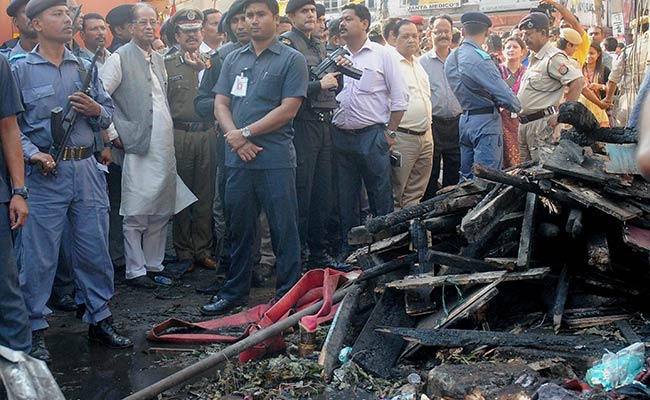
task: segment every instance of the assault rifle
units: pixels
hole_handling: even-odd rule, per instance
[[[339,56],[343,56],[351,54],[347,50],[342,47],[340,47],[332,53],[319,64],[311,68],[311,74],[315,76],[317,79],[321,79],[326,73],[337,71],[356,80],[360,79],[363,72],[360,70],[351,66],[340,66],[336,64],[336,60]]]
[[[78,116],[78,112],[74,109],[68,100],[65,110],[60,106],[51,110],[51,128],[54,145],[50,149],[49,153],[53,158],[56,164],[63,158],[66,145],[68,143]],[[80,92],[89,95],[93,74],[97,61],[103,50],[103,46],[99,46],[94,55],[89,69],[85,71],[85,75]],[[50,171],[54,175],[58,175],[56,168]]]

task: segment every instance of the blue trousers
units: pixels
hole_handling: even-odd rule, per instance
[[[280,298],[300,279],[300,242],[298,230],[298,210],[296,192],[296,172],[294,168],[280,169],[250,169],[228,168],[226,172],[225,209],[229,226],[231,260],[227,279],[220,292],[220,297],[235,302],[244,302],[250,291],[253,258],[252,258],[254,239],[260,207],[264,210],[269,222],[273,251],[276,256],[276,299]]]
[[[29,319],[19,284],[17,268],[14,256],[9,220],[8,204],[0,202],[0,345],[4,346],[17,351],[23,351],[27,353],[31,350],[31,335],[29,327]]]
[[[70,262],[75,280],[79,286],[87,310],[82,319],[88,323],[96,323],[110,316],[108,302],[114,293],[113,280],[113,268],[108,248],[109,207],[106,180],[103,172],[98,169],[94,157],[79,161],[63,161],[58,164],[58,176],[42,176],[34,166],[26,166],[26,185],[31,189],[28,204],[30,212],[26,225],[21,229],[21,240],[17,248],[21,260],[19,277],[21,287],[29,315],[32,330],[44,329],[48,327],[45,317],[51,313],[46,304],[51,293],[66,222],[70,230]]]
[[[647,97],[648,93],[650,90],[650,68],[647,68],[645,73],[644,78],[640,87],[632,110],[630,116],[628,120],[627,126],[631,128],[638,128],[639,120],[643,105],[644,101]]]
[[[380,216],[392,212],[393,207],[390,157],[388,144],[385,137],[383,125],[377,124],[355,132],[346,131],[333,127],[332,132],[332,141],[336,156],[337,172],[337,185],[341,232],[344,251],[348,250],[347,237],[349,230],[353,227],[361,225],[359,205],[359,192],[363,182],[367,192],[370,211],[373,216]]]
[[[474,162],[495,169],[501,169],[503,156],[503,129],[501,117],[498,111],[495,110],[492,114],[469,115],[465,112],[460,119],[460,134],[461,166],[460,171],[463,178],[468,179],[472,179],[472,166]]]

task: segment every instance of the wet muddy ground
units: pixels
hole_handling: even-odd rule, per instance
[[[162,287],[153,291],[133,288],[124,284],[123,271],[116,271],[115,295],[111,303],[116,329],[134,340],[134,348],[126,350],[112,350],[87,341],[87,325],[76,319],[74,313],[56,312],[52,314],[46,340],[53,357],[50,369],[67,399],[96,400],[109,400],[120,399],[159,380],[223,347],[219,345],[198,345],[153,343],[146,340],[146,333],[153,325],[171,317],[192,321],[206,319],[199,313],[199,306],[209,300],[209,296],[197,294],[194,289],[207,285],[217,276],[214,271],[198,269],[186,275],[170,288]],[[271,282],[266,288],[253,289],[249,305],[254,305],[266,302],[272,298],[273,290]],[[175,398],[197,399],[193,394],[180,392]],[[175,348],[183,351],[159,351],[154,348]]]

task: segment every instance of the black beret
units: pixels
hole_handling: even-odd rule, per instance
[[[463,25],[468,24],[477,24],[484,25],[488,27],[492,27],[492,22],[489,17],[485,14],[481,12],[465,12],[461,17],[461,22]]]
[[[293,13],[306,5],[316,5],[315,1],[313,0],[289,0],[285,9],[286,13]]]
[[[537,12],[532,12],[524,17],[520,22],[517,27],[521,30],[538,29],[548,29],[550,24],[549,25],[549,20],[545,13]]]
[[[7,15],[11,17],[15,17],[19,8],[27,3],[30,0],[13,0],[9,5],[6,10]]]
[[[326,11],[326,9],[324,5],[320,3],[316,3],[316,9],[317,17],[319,18],[325,15]]]
[[[67,5],[66,0],[32,0],[26,4],[25,10],[26,16],[30,19],[32,19],[47,9],[56,6]]]
[[[124,4],[114,8],[110,10],[106,16],[106,22],[110,25],[120,26],[125,24],[125,23],[129,22],[130,14],[132,6],[131,4]]]

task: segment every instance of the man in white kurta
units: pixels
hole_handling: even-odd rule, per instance
[[[135,97],[144,98],[151,96],[152,114],[148,147],[145,151],[130,152],[127,139],[135,132],[120,131],[120,125],[116,122],[119,141],[125,145],[125,155],[122,168],[122,195],[120,215],[124,216],[123,227],[127,283],[146,288],[155,287],[152,281],[146,278],[146,272],[162,272],[167,229],[169,218],[194,202],[196,198],[177,175],[173,135],[173,126],[164,86],[167,79],[162,56],[151,50],[154,26],[158,23],[153,9],[147,5],[139,4],[133,10],[133,41],[117,51],[106,62],[101,74],[101,78],[107,91],[112,95],[123,85],[140,85],[131,77],[140,75],[132,73],[132,68],[148,68],[145,74],[151,93],[141,92]],[[138,55],[134,56],[138,62],[132,62],[134,45],[146,63],[142,65]],[[134,88],[122,88],[133,93]],[[122,110],[124,115],[128,115],[130,110]],[[128,121],[137,126],[138,121]]]

